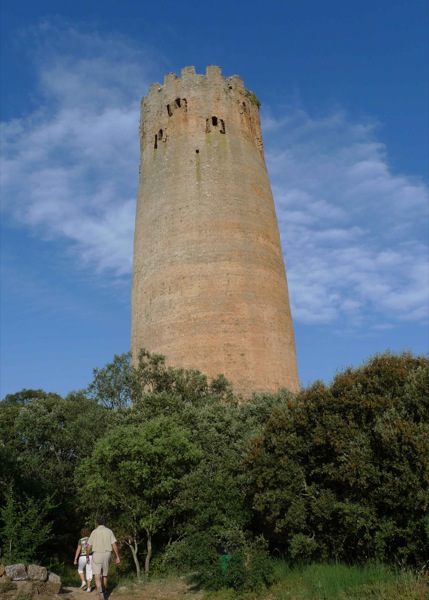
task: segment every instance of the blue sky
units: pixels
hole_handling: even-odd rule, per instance
[[[1,0],[1,202],[1,396],[29,387],[65,394],[90,383],[93,368],[103,366],[117,354],[128,351],[130,343],[130,293],[134,215],[138,181],[138,138],[139,104],[152,82],[162,82],[165,74],[193,65],[202,74],[208,64],[220,65],[225,76],[238,74],[262,102],[261,114],[266,158],[276,205],[288,276],[301,382],[305,386],[320,378],[329,382],[338,370],[350,365],[357,366],[376,352],[409,350],[417,354],[428,353],[428,12],[426,0],[274,1],[210,1],[152,2],[124,0]]]

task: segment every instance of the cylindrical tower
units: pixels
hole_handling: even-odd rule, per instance
[[[274,204],[265,162],[259,115],[259,102],[254,94],[246,90],[241,79],[236,76],[224,78],[218,66],[208,66],[205,75],[196,75],[194,67],[183,68],[180,79],[173,73],[166,75],[163,85],[157,83],[150,86],[149,94],[142,100],[140,132],[141,153],[140,176],[135,229],[132,304],[132,352],[135,359],[141,348],[165,355],[170,366],[199,370],[211,377],[223,373],[238,392],[247,395],[254,391],[275,391],[282,386],[295,391],[299,388],[293,329],[285,271]]]

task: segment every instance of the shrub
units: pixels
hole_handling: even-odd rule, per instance
[[[261,591],[273,582],[273,572],[274,566],[268,555],[266,539],[260,537],[254,540],[245,541],[241,547],[235,548],[225,548],[220,552],[213,546],[206,547],[204,555],[200,555],[199,571],[189,579],[208,590],[232,589],[238,592],[250,591],[255,592]]]
[[[333,559],[356,561],[376,560],[394,562],[400,566],[420,566],[427,560],[429,487],[429,358],[414,357],[408,353],[397,355],[387,353],[373,358],[358,369],[348,369],[336,376],[331,386],[317,382],[294,399],[287,399],[281,408],[274,410],[261,436],[252,441],[246,464],[250,479],[249,496],[264,535],[294,557],[307,561]]]

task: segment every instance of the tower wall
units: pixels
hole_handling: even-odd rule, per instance
[[[173,74],[166,75],[163,85],[155,83],[142,101],[140,131],[141,159],[135,233],[132,302],[132,352],[135,359],[141,348],[165,355],[169,365],[199,370],[211,377],[223,373],[233,384],[235,390],[245,395],[255,391],[275,391],[282,386],[296,391],[299,386],[293,330],[285,271],[274,205],[264,157],[258,104],[255,96],[246,90],[240,77],[222,77],[220,67],[208,66],[205,75],[197,75],[193,67],[184,68],[180,78]]]

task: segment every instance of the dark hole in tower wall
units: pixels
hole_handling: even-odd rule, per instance
[[[187,109],[187,102],[186,98],[176,98],[174,102],[173,107],[171,104],[167,104],[167,112],[170,118],[173,114],[173,109],[181,109],[185,111],[186,113]]]
[[[157,149],[158,145],[158,142],[162,141],[166,142],[167,138],[167,137],[164,133],[163,129],[159,129],[158,133],[156,135],[155,133],[154,145],[154,149]]]
[[[223,119],[218,119],[218,117],[214,116],[210,117],[212,118],[207,118],[206,121],[206,133],[210,133],[213,129],[218,129],[219,127],[219,131],[222,135],[226,133],[225,123]]]

